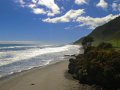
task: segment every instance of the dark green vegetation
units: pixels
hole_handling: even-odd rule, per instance
[[[95,41],[93,44],[96,46],[101,42],[106,42],[110,43],[115,47],[120,47],[120,16],[116,18],[117,19],[112,20],[109,22],[103,25],[98,27],[94,30],[92,30],[94,31],[87,36],[89,36],[93,37]],[[79,40],[74,43],[77,44],[81,43],[82,39],[79,39]]]
[[[75,44],[83,44],[84,54],[80,54],[74,58],[72,58],[68,61],[70,61],[68,68],[69,68],[68,72],[72,74],[74,78],[78,79],[82,84],[96,85],[101,86],[101,87],[106,89],[107,90],[113,90],[120,89],[120,16],[115,19],[103,25],[98,27],[91,33],[87,36],[82,38],[75,42]]]
[[[88,37],[84,37],[82,41],[83,42],[81,42],[84,47],[85,48],[92,45],[92,42],[95,40],[91,37],[87,36]]]
[[[79,83],[93,85],[98,85],[108,90],[115,90],[120,88],[120,51],[113,48],[112,44],[103,42],[101,43],[96,47],[91,46],[92,44],[86,44],[91,42],[92,43],[93,39],[93,38],[89,36],[90,37],[84,37],[81,43],[82,43],[84,50],[84,54],[79,54],[79,55],[75,57],[75,59],[72,58],[68,61],[70,61],[68,68],[69,68],[68,72],[72,74],[74,78],[78,79],[81,82]]]

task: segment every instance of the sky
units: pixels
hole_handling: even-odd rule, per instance
[[[120,0],[0,0],[0,41],[40,41],[47,42],[66,43],[70,43],[88,34],[94,30],[97,27],[104,24],[120,15]]]

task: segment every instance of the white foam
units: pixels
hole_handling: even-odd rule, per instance
[[[28,46],[12,46],[4,47],[0,47],[0,49],[7,49],[20,48],[31,48],[44,47],[49,47],[54,45],[42,45],[34,46],[36,45],[30,46],[32,45]]]
[[[29,47],[36,47],[34,46],[11,46],[7,47],[0,47],[0,49],[7,49],[18,48]]]
[[[51,64],[49,63],[53,60],[48,60],[41,66],[46,65]]]
[[[16,51],[10,51],[4,52],[0,52],[0,66],[9,64],[15,62],[28,59],[41,55],[46,54],[52,53],[61,52],[67,51],[71,49],[75,49],[76,47],[76,51],[80,46],[74,45],[65,45],[67,46],[57,47],[50,47],[41,49],[39,48],[34,48],[26,50]],[[49,62],[45,63],[48,64],[49,64]]]
[[[15,72],[10,72],[10,74],[13,74]]]

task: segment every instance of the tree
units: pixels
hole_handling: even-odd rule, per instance
[[[94,41],[93,37],[87,36],[85,37],[84,37],[82,41],[82,45],[85,47],[91,46],[93,41]]]

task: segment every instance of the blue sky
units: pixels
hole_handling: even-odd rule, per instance
[[[104,24],[120,15],[120,0],[0,0],[0,40],[5,41],[37,41],[63,43],[67,43],[72,42],[90,33],[96,27]]]

